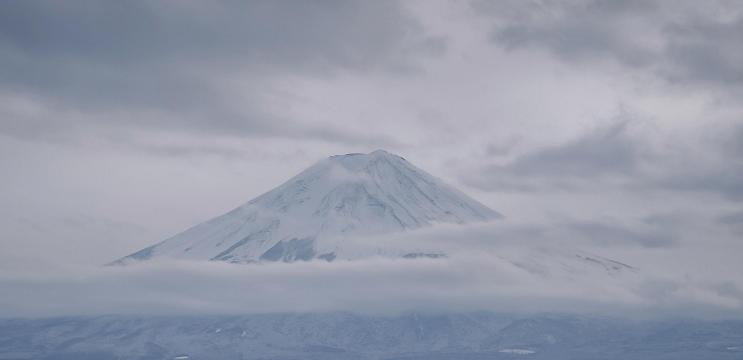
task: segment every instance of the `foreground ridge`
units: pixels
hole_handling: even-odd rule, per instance
[[[595,359],[618,360],[671,359],[686,360],[707,359],[726,360],[741,359],[743,352],[743,321],[712,321],[690,320],[636,321],[574,315],[520,316],[481,312],[477,313],[419,314],[415,313],[396,316],[376,316],[345,313],[206,316],[112,316],[0,320],[0,330],[7,340],[0,347],[0,358],[7,359],[203,359],[226,360],[251,359],[332,359],[336,360],[365,359],[401,360],[490,359]]]

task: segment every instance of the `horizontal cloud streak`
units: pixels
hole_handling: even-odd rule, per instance
[[[435,259],[399,259],[376,257],[351,261],[280,263],[237,265],[214,262],[150,262],[128,267],[72,268],[50,271],[6,271],[0,274],[0,315],[4,317],[92,314],[211,314],[346,311],[366,313],[396,313],[408,311],[461,311],[484,310],[518,313],[561,312],[624,315],[638,317],[676,315],[737,317],[743,314],[743,299],[740,295],[739,279],[730,276],[685,278],[684,272],[657,274],[650,269],[634,268],[572,247],[570,237],[535,237],[528,226],[485,225],[470,227],[440,227],[389,238],[389,243],[405,242],[410,248],[426,252],[426,247],[446,250],[448,257]],[[673,255],[683,247],[665,248],[657,261]],[[631,241],[620,246],[628,249],[639,248]],[[674,267],[667,260],[666,269],[682,269],[683,263]]]

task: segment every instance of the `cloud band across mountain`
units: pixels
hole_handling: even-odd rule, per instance
[[[482,310],[516,313],[565,312],[637,317],[691,316],[733,318],[743,316],[743,283],[733,274],[717,267],[697,249],[682,242],[673,246],[648,248],[637,243],[620,243],[608,248],[604,245],[590,246],[591,234],[582,233],[579,227],[541,228],[500,224],[474,226],[436,227],[388,238],[388,242],[404,242],[413,248],[431,244],[449,251],[448,257],[415,259],[375,257],[351,261],[274,262],[240,265],[221,262],[163,260],[143,263],[137,266],[19,271],[5,271],[0,278],[0,316],[44,316],[110,314],[232,314],[345,311],[388,314],[412,311],[449,312]],[[612,256],[634,258],[629,266],[603,258],[609,251]],[[589,251],[572,252],[572,245],[580,245]],[[695,264],[705,264],[706,272],[694,270]],[[713,258],[723,258],[725,254],[705,254]]]

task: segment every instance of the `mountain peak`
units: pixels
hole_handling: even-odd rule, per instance
[[[327,171],[336,173],[336,175],[340,175],[345,172],[351,174],[372,173],[389,166],[396,166],[407,167],[403,158],[387,152],[383,150],[377,150],[370,153],[352,153],[341,155],[333,155],[309,168],[304,173],[310,171]]]
[[[396,161],[405,159],[397,155],[393,154],[381,149],[379,149],[369,153],[351,153],[340,155],[333,155],[327,158],[328,160],[346,165],[365,165],[373,161],[386,160]]]
[[[381,149],[378,149],[374,151],[367,155],[380,157],[389,156],[394,156],[400,158],[402,158],[400,156],[390,153],[385,150]]]
[[[383,150],[377,150],[367,154],[356,153],[332,156],[311,166],[283,184],[224,215],[198,225],[160,243],[121,259],[119,263],[161,257],[227,261],[231,262],[282,261],[347,258],[356,253],[344,240],[352,236],[408,231],[438,223],[463,223],[496,219],[501,215],[411,164],[403,158]]]

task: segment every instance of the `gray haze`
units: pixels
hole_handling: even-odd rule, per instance
[[[736,283],[743,266],[743,179],[743,4],[738,1],[278,1],[75,1],[53,2],[12,0],[0,2],[0,286],[20,295],[4,307],[25,314],[43,314],[42,305],[13,308],[43,288],[98,293],[111,276],[130,280],[145,279],[150,268],[137,273],[109,269],[102,275],[81,276],[97,266],[154,243],[249,200],[327,155],[383,149],[399,154],[506,216],[505,229],[475,231],[531,245],[573,240],[599,253],[662,274],[663,279],[641,278],[611,302],[654,308],[670,303],[680,309],[696,303],[705,314],[710,303],[740,313],[743,284]],[[420,303],[420,298],[393,290],[434,278],[445,287],[438,268],[396,263],[374,283],[399,273],[421,274],[383,288],[399,296],[399,304]],[[482,305],[490,295],[477,294],[481,278],[463,284],[467,300],[445,298],[430,307]],[[555,293],[527,294],[517,287],[504,303],[519,305],[521,297],[537,299],[535,304],[549,303]],[[324,268],[349,264],[305,264],[320,282],[337,277]],[[215,273],[244,271],[212,265],[197,272],[199,281],[210,283]],[[220,312],[231,309],[233,299],[201,299]],[[285,282],[287,269],[279,267],[265,278]],[[131,291],[146,293],[158,285],[156,277]],[[321,310],[334,308],[320,299],[307,308]],[[81,301],[59,312],[70,313],[87,308]],[[307,295],[302,287],[280,296]],[[465,266],[468,261],[451,259],[452,267]],[[357,304],[338,295],[336,303]],[[581,299],[578,289],[564,297]]]

